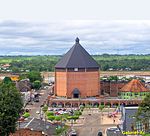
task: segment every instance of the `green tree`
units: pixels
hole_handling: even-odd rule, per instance
[[[15,73],[19,73],[20,71],[19,67],[12,67],[12,72]]]
[[[142,122],[145,126],[145,128],[147,131],[149,127],[148,124],[149,126],[150,114],[150,92],[144,99],[140,105],[136,116],[137,121],[138,121]]]
[[[109,79],[109,81],[118,81],[118,77],[116,76],[111,76],[107,79]]]
[[[19,79],[20,80],[28,78],[26,74],[20,74]]]
[[[42,81],[41,73],[37,71],[32,71],[28,73],[27,76],[30,80],[32,82],[37,81],[35,80]]]
[[[7,83],[12,83],[12,81],[10,77],[6,77],[3,79],[3,83],[9,84]]]
[[[16,129],[17,121],[19,118],[19,113],[20,113],[23,106],[23,104],[20,93],[19,93],[14,84],[10,83],[1,83],[0,86],[0,136],[9,136],[10,133],[14,133]]]
[[[37,80],[33,82],[33,88],[35,89],[39,89],[41,86],[41,81]]]

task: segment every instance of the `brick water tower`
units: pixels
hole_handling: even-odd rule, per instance
[[[86,50],[81,46],[79,42],[79,38],[77,38],[75,39],[75,43],[73,46],[61,59],[56,65],[55,68],[55,95],[58,96],[63,96],[69,98],[82,98],[99,96],[100,94],[100,87],[99,76],[100,78],[99,70],[99,66],[96,61],[92,58]]]

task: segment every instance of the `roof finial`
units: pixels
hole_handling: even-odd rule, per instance
[[[75,40],[76,43],[79,43],[79,39],[78,36]]]

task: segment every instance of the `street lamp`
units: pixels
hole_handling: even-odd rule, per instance
[[[73,119],[71,119],[71,130],[73,127]],[[73,110],[71,108],[71,116],[73,116]]]
[[[42,121],[42,117],[41,114],[42,110],[41,109],[44,105],[43,104],[40,106],[40,118]]]

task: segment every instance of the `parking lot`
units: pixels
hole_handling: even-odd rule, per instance
[[[108,115],[108,112],[103,112],[103,119],[101,115],[102,115],[98,108],[93,108],[89,109],[85,109],[83,112],[82,117],[86,118],[85,119],[84,124],[81,126],[77,126],[76,124],[73,128],[78,131],[79,136],[98,136],[98,132],[101,131],[103,134],[103,136],[106,136],[106,132],[107,128],[116,127],[118,123],[120,123],[119,121],[114,123],[113,120],[113,118],[110,118],[106,115]],[[121,115],[117,115],[116,120],[119,120],[120,116]]]

